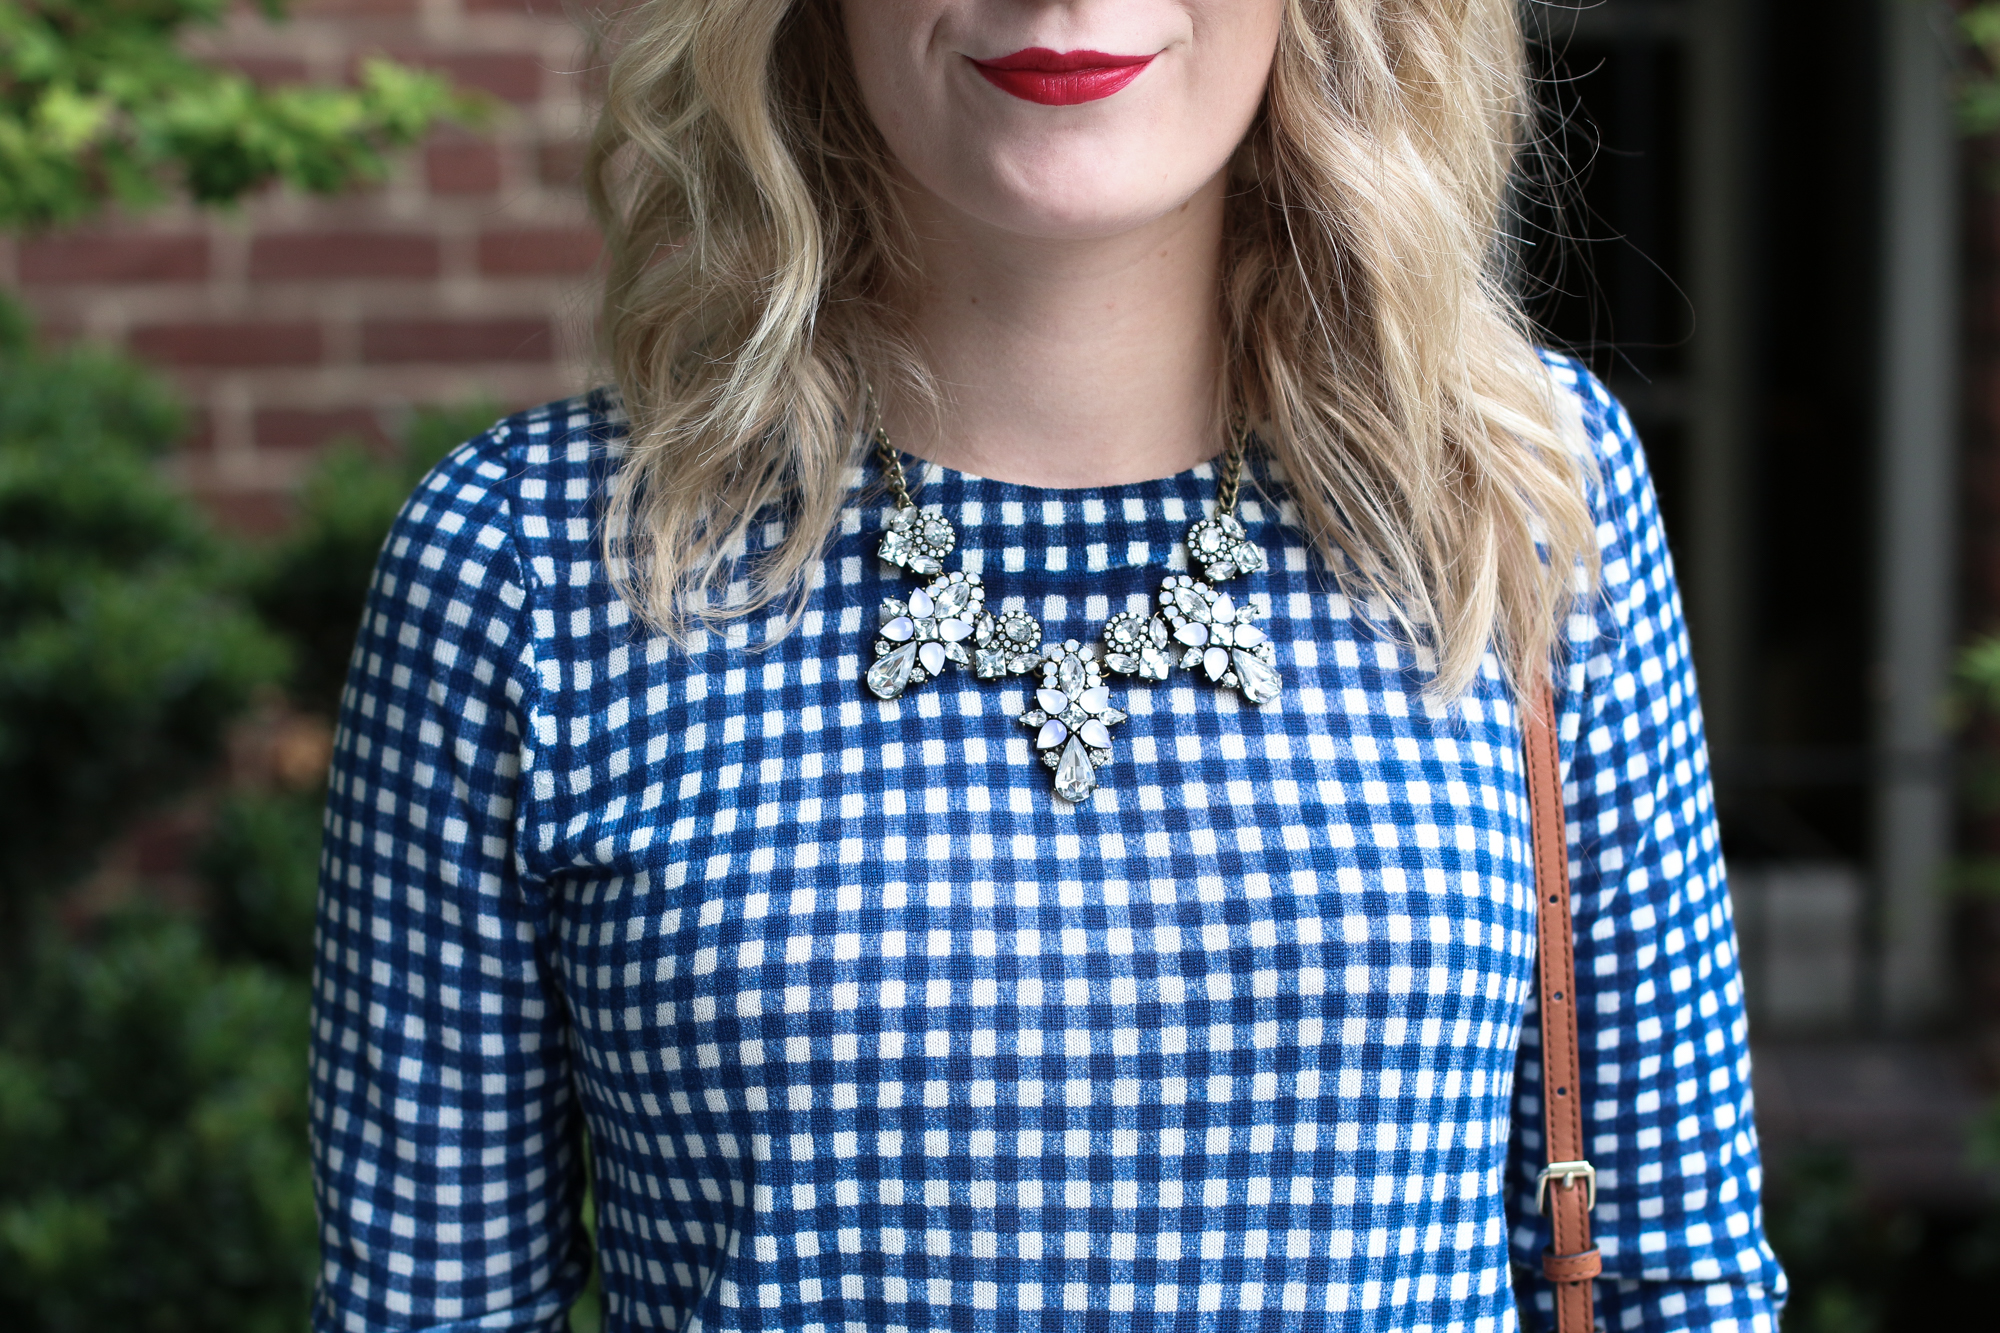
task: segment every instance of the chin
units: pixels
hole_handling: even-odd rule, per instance
[[[985,225],[1019,235],[1048,240],[1096,240],[1136,230],[1173,211],[1199,190],[1201,182],[1163,181],[1158,173],[1147,174],[1118,169],[1119,154],[1094,152],[1085,157],[1062,155],[1053,161],[1042,157],[1026,162],[997,162],[972,188],[960,195],[959,207]]]

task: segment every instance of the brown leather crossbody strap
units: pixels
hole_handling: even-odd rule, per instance
[[[1537,1187],[1538,1205],[1552,1218],[1553,1244],[1543,1255],[1544,1274],[1554,1286],[1558,1333],[1588,1333],[1594,1327],[1592,1280],[1601,1270],[1600,1256],[1590,1239],[1589,1212],[1595,1201],[1595,1171],[1584,1158],[1573,936],[1565,809],[1560,776],[1552,689],[1543,681],[1522,724],[1537,896],[1539,1000],[1546,1163]]]

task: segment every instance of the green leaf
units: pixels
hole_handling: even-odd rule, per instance
[[[225,7],[211,0],[0,0],[0,227],[35,228],[78,221],[112,203],[142,209],[179,191],[204,204],[227,205],[274,181],[316,193],[332,193],[384,175],[387,153],[413,143],[440,121],[480,124],[492,108],[488,99],[456,92],[442,76],[375,58],[364,62],[354,87],[300,85],[261,89],[238,73],[203,63],[179,49],[185,29],[218,23]],[[260,7],[275,18],[284,6],[271,0]]]
[[[317,783],[304,791],[236,792],[223,805],[197,858],[197,866],[210,891],[210,934],[220,955],[229,959],[259,962],[304,981],[310,975],[324,791]]]
[[[1956,674],[1960,688],[1971,696],[1974,706],[2000,712],[2000,636],[1990,636],[1975,641],[1960,651],[1956,667]]]
[[[1984,69],[1967,69],[1958,77],[1957,110],[1961,131],[1968,136],[1985,135],[2000,129],[2000,3],[1985,0],[1966,9],[1959,16],[1960,31],[1983,62]]]
[[[1961,29],[1968,41],[1990,59],[2000,59],[2000,4],[1982,3],[1971,6],[1961,14],[1959,20]]]
[[[1958,859],[1950,866],[1948,883],[1955,893],[1967,897],[2000,899],[2000,857],[1984,856],[1969,856]]]

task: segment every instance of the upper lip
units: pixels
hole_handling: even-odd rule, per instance
[[[992,59],[973,59],[973,63],[985,68],[1004,71],[1028,71],[1052,73],[1066,73],[1089,69],[1128,67],[1148,63],[1153,55],[1120,55],[1088,50],[1059,52],[1045,48],[1031,47]]]

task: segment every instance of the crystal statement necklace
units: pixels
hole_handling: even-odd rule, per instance
[[[1108,674],[1165,682],[1174,668],[1196,671],[1259,707],[1274,700],[1282,689],[1273,646],[1255,623],[1255,611],[1213,586],[1242,574],[1266,571],[1264,553],[1248,539],[1235,510],[1245,451],[1244,433],[1238,431],[1220,469],[1215,514],[1193,523],[1184,538],[1190,558],[1203,569],[1204,580],[1173,574],[1163,580],[1152,611],[1123,611],[1106,621],[1100,643],[1044,643],[1042,625],[1024,612],[989,613],[980,576],[943,567],[958,543],[957,533],[940,506],[917,507],[909,493],[899,454],[878,425],[873,436],[895,503],[879,548],[881,559],[932,581],[905,597],[884,599],[873,664],[864,677],[869,691],[888,701],[958,665],[985,681],[1039,673],[1040,681],[1017,720],[1035,731],[1033,744],[1053,776],[1056,796],[1081,803],[1097,788],[1100,772],[1113,760],[1111,728],[1128,719],[1112,702]]]

